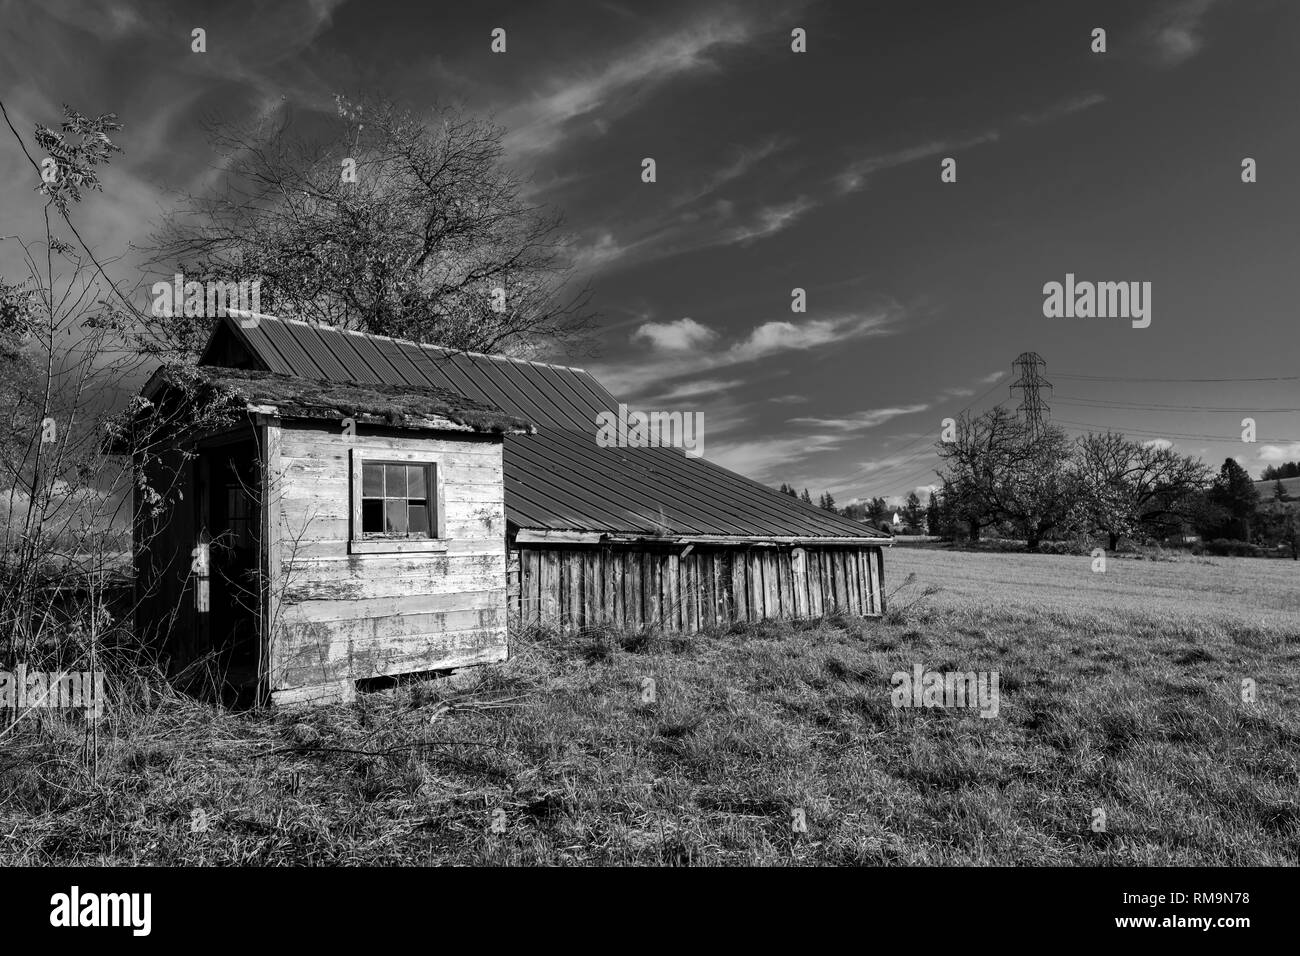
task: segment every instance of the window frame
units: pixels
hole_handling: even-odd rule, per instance
[[[373,553],[440,552],[447,550],[442,456],[431,453],[374,447],[354,448],[350,450],[350,519],[349,553],[358,554]],[[434,512],[430,538],[364,533],[362,517],[363,487],[363,466],[368,463],[375,464],[387,463],[425,466],[428,470],[427,501],[433,506]]]

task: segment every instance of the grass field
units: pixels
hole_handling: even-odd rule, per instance
[[[1297,864],[1300,860],[1300,610],[1293,562],[1215,559],[1180,562],[1111,561],[1104,575],[1089,571],[1089,559],[900,549],[886,555],[888,586],[918,579],[892,598],[897,613],[884,620],[758,626],[684,639],[658,634],[533,635],[517,642],[511,662],[442,681],[363,696],[356,705],[296,713],[231,714],[173,698],[123,710],[103,732],[98,785],[92,786],[74,727],[24,725],[0,742],[0,863],[437,864]],[[889,677],[916,664],[933,670],[998,671],[1002,706],[993,720],[965,710],[894,708]],[[1256,681],[1258,701],[1242,703],[1241,679]],[[1096,809],[1105,810],[1105,830],[1091,829]],[[917,601],[926,584],[945,590]]]
[[[1173,619],[1185,616],[1201,621],[1220,619],[1287,626],[1300,634],[1300,562],[1271,559],[1179,556],[1171,560],[1154,561],[1122,556],[1107,556],[1105,572],[1093,572],[1091,556],[971,552],[901,546],[885,554],[890,588],[914,572],[919,584],[943,587],[932,604],[943,607],[964,608],[978,605],[995,610],[1013,608],[1052,608],[1064,611],[1117,611],[1152,614]]]

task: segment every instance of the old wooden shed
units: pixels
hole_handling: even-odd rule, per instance
[[[457,351],[296,321],[226,317],[219,322],[199,362],[199,373],[240,396],[247,421],[238,433],[197,438],[191,504],[155,518],[163,546],[137,547],[137,573],[151,620],[164,622],[169,606],[183,607],[177,624],[160,627],[179,661],[194,660],[220,642],[236,643],[214,602],[226,599],[191,566],[191,552],[223,539],[245,541],[243,563],[256,565],[247,594],[258,613],[245,619],[244,660],[256,662],[255,682],[276,701],[347,696],[357,680],[499,660],[507,654],[507,621],[516,626],[662,628],[687,631],[737,621],[883,613],[883,549],[893,538],[842,516],[818,509],[673,447],[601,447],[596,438],[598,416],[620,403],[583,369]],[[239,487],[254,487],[256,502],[240,504]],[[249,520],[258,533],[241,538]]]
[[[205,407],[218,395],[227,410],[218,428],[180,431],[169,445],[142,465],[149,482],[137,491],[134,553],[137,621],[163,654],[172,676],[214,685],[225,694],[286,702],[349,697],[357,680],[503,660],[507,654],[502,437],[531,430],[531,425],[500,410],[437,387],[318,382],[273,372],[204,367],[193,370],[160,369],[143,391],[157,405],[195,400],[195,378]],[[161,509],[140,498],[161,491],[168,502]]]

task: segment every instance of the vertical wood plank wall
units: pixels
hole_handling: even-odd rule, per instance
[[[613,545],[564,547],[521,545],[512,550],[508,566],[510,605],[523,622],[562,627],[581,627],[605,624],[632,629],[656,625],[668,630],[694,632],[711,625],[816,617],[834,613],[871,616],[883,613],[883,551],[872,547],[805,547],[802,572],[791,548],[694,548],[684,556],[680,547],[671,549]]]

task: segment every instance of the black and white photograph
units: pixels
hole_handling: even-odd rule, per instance
[[[1024,908],[995,925],[1103,938],[1207,938],[1230,948],[1281,917],[1277,889],[1300,855],[1300,5],[1290,0],[558,0],[423,4],[399,0],[0,0],[0,885],[10,919],[54,937],[191,939],[207,893],[256,904],[260,942],[293,943],[389,905],[396,922],[463,898],[490,923],[571,917],[599,895],[697,900],[726,889],[777,908],[795,892],[850,911],[981,918],[1016,897]],[[564,869],[549,888],[511,873]]]

